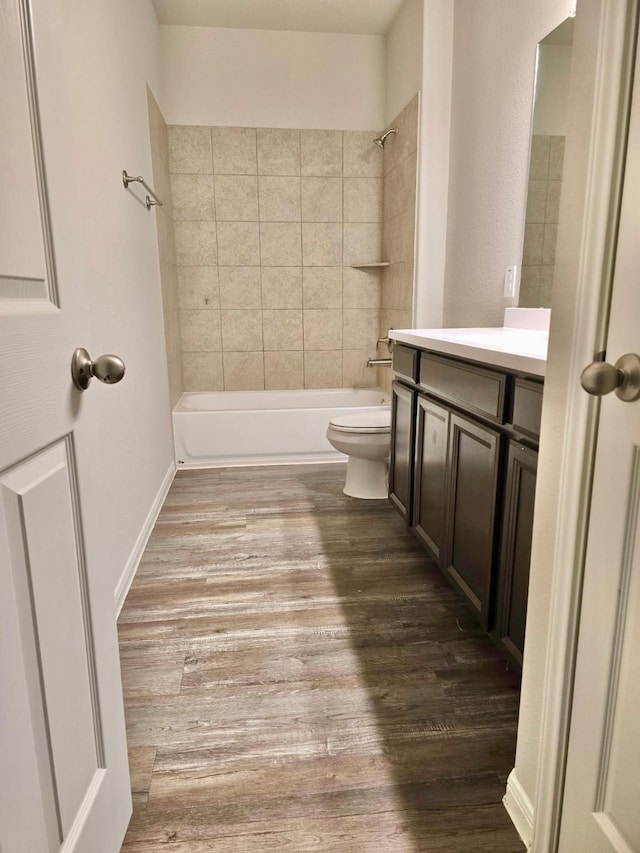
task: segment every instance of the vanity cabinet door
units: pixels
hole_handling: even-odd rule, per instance
[[[443,562],[444,571],[463,594],[478,615],[483,628],[487,631],[489,622],[496,525],[495,521],[499,475],[501,435],[497,432],[453,413],[450,416],[449,443],[449,475],[447,516],[449,524],[446,539],[447,544]]]
[[[502,529],[502,542],[498,578],[498,587],[496,599],[496,618],[493,632],[494,637],[512,659],[521,666],[524,643],[533,521],[537,463],[538,453],[515,442],[509,443],[504,511]]]
[[[413,522],[415,533],[429,551],[437,565],[441,567],[446,533],[446,491],[450,411],[419,394],[417,401],[416,460],[414,495]]]
[[[391,419],[391,443],[389,477],[389,498],[392,504],[396,508],[407,524],[411,524],[411,506],[413,483],[414,433],[416,392],[395,380],[392,384]]]

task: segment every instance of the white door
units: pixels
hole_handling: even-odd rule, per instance
[[[113,595],[85,558],[82,518],[93,511],[81,500],[82,460],[78,458],[77,445],[87,446],[88,436],[82,436],[83,408],[90,404],[89,395],[115,392],[95,381],[83,396],[71,383],[70,362],[74,348],[82,345],[88,319],[82,312],[82,291],[86,284],[75,272],[82,247],[74,245],[74,225],[79,215],[73,190],[73,151],[68,147],[64,81],[59,48],[56,0],[0,0],[0,355],[0,850],[4,853],[117,853],[131,813]]]
[[[640,851],[640,576],[640,400],[624,403],[612,393],[602,399],[597,444],[575,683],[559,850],[563,853],[602,853]],[[614,363],[623,353],[640,353],[640,62],[636,67],[630,131],[614,276],[612,304],[607,347],[607,362]]]

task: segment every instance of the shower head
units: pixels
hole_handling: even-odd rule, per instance
[[[375,144],[379,146],[380,148],[384,148],[386,139],[390,134],[394,134],[398,132],[396,128],[391,128],[373,140]]]

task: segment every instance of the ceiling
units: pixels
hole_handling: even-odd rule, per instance
[[[160,24],[226,28],[238,28],[313,32],[384,35],[388,32],[404,0],[152,0]]]

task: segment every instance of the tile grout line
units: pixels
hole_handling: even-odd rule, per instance
[[[210,125],[209,130],[211,146],[211,161],[213,188],[215,225],[216,243],[216,271],[218,283],[218,311],[220,331],[220,367],[222,382],[222,389],[225,390],[225,374],[222,335],[222,307],[220,275],[218,228],[218,219],[216,185],[216,169],[215,165],[213,135],[214,128]]]

